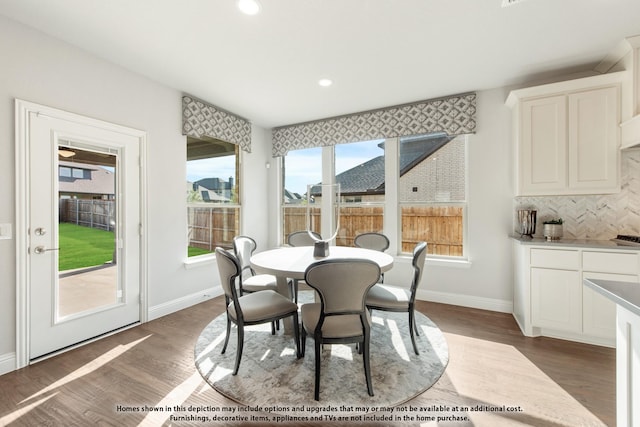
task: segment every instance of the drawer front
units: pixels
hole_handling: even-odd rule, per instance
[[[596,272],[620,274],[636,275],[640,273],[639,256],[637,253],[620,253],[598,252],[585,251],[583,254],[583,271],[588,272]]]
[[[543,249],[531,249],[531,266],[559,269],[572,270],[580,270],[580,260],[579,251],[575,250]]]

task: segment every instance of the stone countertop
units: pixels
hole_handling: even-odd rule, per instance
[[[638,283],[615,281],[595,279],[583,279],[584,284],[610,300],[623,307],[636,315],[640,316],[640,284]]]
[[[510,234],[509,237],[523,244],[530,245],[556,247],[569,247],[584,248],[607,249],[625,250],[640,251],[640,246],[627,245],[607,240],[577,239],[560,239],[548,241],[544,238],[536,237],[521,236],[518,234]]]

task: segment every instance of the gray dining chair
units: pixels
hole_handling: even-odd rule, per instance
[[[368,232],[359,234],[354,238],[354,245],[357,247],[375,250],[383,252],[390,247],[390,241],[384,234],[376,232]]]
[[[343,259],[322,260],[309,266],[305,272],[305,282],[320,295],[320,302],[301,305],[302,331],[301,350],[304,357],[307,336],[313,337],[315,346],[315,379],[314,398],[319,401],[319,394],[321,367],[321,349],[323,344],[348,343],[357,343],[358,351],[362,353],[368,394],[373,396],[369,355],[370,355],[370,341],[371,319],[370,314],[365,305],[365,299],[368,291],[377,281],[381,270],[375,262],[364,259]]]
[[[277,280],[275,276],[270,274],[257,274],[252,267],[250,261],[251,255],[255,252],[257,245],[253,238],[246,236],[236,236],[233,240],[233,246],[235,254],[239,262],[241,269],[241,273],[238,278],[239,282],[240,294],[257,292],[264,290],[272,290],[277,291]],[[291,287],[291,282],[288,283]]]
[[[295,247],[310,246],[314,246],[315,240],[311,237],[307,231],[297,231],[289,234],[287,238],[287,243],[291,246]],[[294,296],[294,300],[297,304],[298,300],[299,279],[293,279],[292,284],[292,292]],[[317,232],[311,231],[310,233],[318,240],[322,239],[321,235]]]
[[[359,234],[354,238],[354,244],[356,247],[374,250],[382,252],[386,251],[390,246],[390,242],[386,235],[376,232],[368,232]],[[384,273],[381,273],[379,282],[384,282]]]
[[[414,334],[419,336],[419,332],[415,320],[415,302],[417,289],[421,280],[426,254],[427,242],[420,242],[414,247],[412,260],[413,276],[409,289],[405,287],[391,285],[378,283],[369,290],[366,300],[366,305],[369,310],[376,310],[396,312],[408,312],[408,317],[410,335],[415,354],[419,354]]]
[[[230,251],[217,247],[215,252],[221,283],[225,296],[227,322],[225,340],[221,353],[225,354],[230,335],[232,322],[237,325],[237,343],[236,358],[233,375],[237,375],[242,355],[244,340],[244,326],[275,322],[292,315],[293,323],[294,338],[296,349],[296,354],[299,359],[302,355],[300,349],[298,315],[298,306],[288,298],[272,290],[266,290],[239,296],[235,283],[241,272],[241,268],[237,259]]]
[[[289,234],[287,238],[287,243],[291,246],[297,247],[304,246],[314,246],[315,240],[310,236],[308,231],[297,231]],[[318,240],[322,239],[321,235],[317,232],[311,231],[310,233]]]

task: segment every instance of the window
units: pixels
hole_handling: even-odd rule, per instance
[[[238,162],[239,150],[237,145],[210,138],[198,138],[187,137],[187,184],[186,188],[188,229],[188,256],[195,256],[213,252],[217,246],[231,249],[233,237],[239,234],[240,214],[238,172]]]
[[[322,147],[290,151],[284,159],[283,174],[283,181],[284,185],[282,207],[283,229],[282,242],[287,242],[287,236],[293,232],[307,229],[306,219],[307,201],[307,185],[316,184],[322,182]],[[313,208],[311,213],[314,221],[319,222],[319,208]]]
[[[465,255],[463,243],[466,206],[466,136],[451,137],[445,134],[431,134],[420,136],[401,138],[400,144],[398,192],[401,211],[401,253],[410,253],[417,242],[428,241],[428,254],[435,255],[460,257]]]
[[[320,184],[323,174],[333,176],[334,181],[341,184],[341,204],[340,227],[336,241],[338,245],[352,246],[355,235],[366,232],[383,232],[391,241],[390,251],[409,255],[418,242],[427,241],[429,256],[461,258],[466,256],[464,243],[466,231],[467,185],[466,135],[452,136],[442,133],[433,134],[345,144],[327,147],[292,151],[284,158],[283,243],[290,232],[306,229],[306,184]],[[314,229],[319,229],[320,206],[311,210]],[[384,167],[395,163],[393,170]]]
[[[384,139],[346,144],[335,145],[335,182],[339,183],[341,188],[340,227],[336,241],[336,245],[351,246],[356,235],[366,232],[383,232],[385,189],[385,170]]]

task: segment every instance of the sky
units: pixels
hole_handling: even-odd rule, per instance
[[[322,181],[321,147],[290,151],[285,158],[285,189],[302,194],[306,193],[308,184],[316,184]],[[338,174],[365,162],[373,158],[384,154],[383,150],[377,145],[384,140],[377,140],[355,143],[335,145],[336,159],[336,173]],[[235,177],[235,160],[233,156],[189,161],[187,165],[187,181],[192,182],[205,178],[217,177],[226,181],[231,177]]]
[[[321,148],[314,148],[290,151],[285,158],[285,188],[290,191],[302,194],[306,193],[308,184],[316,184],[322,181]],[[364,142],[347,144],[340,144],[335,146],[336,158],[335,162],[336,174],[343,172],[367,161],[373,158],[384,154],[383,150],[377,146],[382,140]]]

